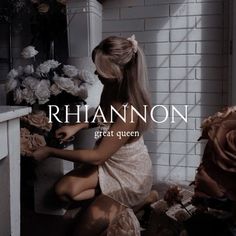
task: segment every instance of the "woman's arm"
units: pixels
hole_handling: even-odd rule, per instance
[[[78,124],[70,125],[66,125],[62,127],[57,130],[56,129],[55,136],[55,137],[61,140],[61,142],[63,142],[70,138],[72,136],[76,134],[79,130],[84,129],[89,127],[89,124],[85,123],[80,123]]]
[[[88,122],[86,123],[84,122],[76,124],[70,125],[66,125],[62,127],[55,131],[55,137],[62,140],[60,141],[63,142],[65,141],[82,129],[92,128],[97,127],[97,123],[95,118],[95,122],[92,123],[94,116],[91,116],[88,120]]]
[[[64,150],[48,147],[45,148],[45,150],[41,149],[37,150],[33,155],[35,159],[43,159],[47,157],[47,156],[51,156],[67,160],[79,162],[83,162],[96,165],[102,164],[104,162],[111,156],[116,152],[125,144],[126,144],[129,138],[128,136],[122,137],[117,136],[117,132],[123,131],[128,132],[135,131],[137,124],[138,117],[134,114],[134,121],[132,124],[130,121],[130,107],[128,107],[126,114],[126,122],[124,122],[118,117],[115,123],[111,127],[108,132],[115,134],[110,137],[103,137],[101,142],[96,148],[89,150]]]

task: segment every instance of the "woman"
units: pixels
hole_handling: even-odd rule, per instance
[[[118,215],[122,213],[125,218],[130,220],[130,227],[134,227],[132,235],[139,235],[136,220],[130,208],[136,209],[145,203],[155,200],[156,195],[150,194],[152,183],[152,167],[149,155],[146,147],[143,141],[142,133],[148,129],[151,121],[148,110],[146,123],[135,113],[131,118],[131,107],[133,106],[140,114],[144,114],[144,104],[150,110],[150,105],[147,88],[146,73],[146,68],[143,54],[133,35],[132,37],[127,39],[119,37],[109,37],[105,39],[93,50],[92,57],[96,67],[96,73],[104,86],[100,101],[100,106],[108,121],[111,114],[110,109],[111,105],[118,110],[120,115],[125,117],[125,123],[118,114],[114,123],[105,123],[97,122],[100,127],[103,131],[113,132],[114,136],[103,136],[97,143],[94,149],[88,150],[62,150],[49,147],[45,147],[38,150],[33,154],[35,159],[41,160],[51,156],[67,160],[89,164],[89,168],[84,169],[83,171],[75,169],[61,179],[57,184],[55,190],[61,199],[78,201],[93,198],[96,193],[96,189],[100,187],[101,193],[90,206],[84,217],[82,217],[77,225],[77,229],[74,235],[100,235],[109,225],[110,231],[110,235],[116,235],[112,232],[112,222],[121,219]],[[63,142],[83,128],[89,128],[89,124],[84,123],[61,127],[56,133],[56,137],[61,138]],[[137,131],[141,134],[137,137],[124,136],[120,137],[114,134],[120,131],[128,132]]]

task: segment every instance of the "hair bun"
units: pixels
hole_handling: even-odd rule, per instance
[[[126,39],[132,43],[132,48],[134,53],[137,53],[138,47],[138,43],[136,39],[135,40],[135,35],[134,34],[130,37]]]

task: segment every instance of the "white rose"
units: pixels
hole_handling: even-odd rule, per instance
[[[37,86],[35,91],[35,95],[39,102],[39,104],[44,104],[49,101],[50,93],[49,86],[50,88],[50,82],[47,80],[41,80]]]
[[[49,66],[53,69],[58,67],[61,63],[57,62],[59,61],[52,60],[48,60],[44,62],[49,65],[51,65]]]
[[[60,63],[54,60],[48,60],[38,66],[36,70],[37,74],[41,75],[39,74],[43,73],[44,74],[49,72],[51,70],[49,69],[54,69],[58,67],[60,64]]]
[[[23,49],[21,53],[22,57],[26,59],[31,58],[38,54],[38,51],[34,49],[36,48],[33,46],[29,46],[27,47],[26,47]]]
[[[28,103],[32,105],[33,104],[36,102],[35,99],[35,97],[33,91],[27,88],[24,88],[22,91],[22,99],[26,101]]]
[[[50,88],[51,94],[55,96],[61,93],[62,91],[58,86],[57,84],[52,84]]]
[[[22,66],[18,66],[17,68],[18,76],[24,75],[23,74],[24,71]]]
[[[74,88],[70,93],[75,96],[80,97],[82,99],[86,99],[88,96],[88,92],[86,87],[85,84],[83,84],[78,87],[74,87]]]
[[[72,80],[72,79],[64,77],[61,77],[55,74],[53,78],[53,79],[55,83],[61,90],[65,90],[66,92],[71,93],[74,89],[75,86],[73,81]]]
[[[73,78],[72,80],[73,80],[75,87],[79,87],[80,85],[84,84],[84,81],[81,80],[77,78]]]
[[[22,90],[20,88],[17,88],[14,92],[14,101],[17,103],[15,104],[19,104],[23,101]]]
[[[96,77],[95,74],[92,73],[86,70],[80,70],[78,74],[79,78],[83,80],[90,85],[91,85],[96,81]]]
[[[33,91],[35,91],[36,88],[40,81],[37,79],[33,77],[29,76],[25,78],[22,83],[22,86],[26,87]]]
[[[6,84],[6,91],[7,93],[13,90],[17,87],[18,81],[15,79],[9,79]]]
[[[45,74],[49,72],[51,68],[50,67],[50,66],[44,63],[41,64],[37,67],[36,72],[38,75],[43,74]]]
[[[48,60],[43,63],[48,64],[46,65],[50,66],[50,68],[55,69],[53,68],[57,68],[60,64],[58,61],[54,60]]]
[[[28,75],[30,75],[34,73],[34,69],[33,65],[28,65],[24,67],[24,73]]]
[[[63,71],[66,76],[71,77],[71,78],[76,76],[78,74],[78,70],[75,66],[69,65],[64,65],[63,67]]]
[[[87,88],[85,84],[82,84],[79,88],[78,96],[83,99],[86,99],[88,96],[88,92]]]
[[[9,79],[13,79],[17,77],[19,75],[17,70],[16,69],[12,69],[12,71],[11,69],[7,76]]]

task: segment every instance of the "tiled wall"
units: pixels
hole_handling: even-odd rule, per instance
[[[145,140],[152,158],[155,176],[155,180],[165,180],[192,181],[195,174],[195,169],[199,164],[204,145],[197,142],[200,132],[199,128],[203,118],[219,110],[223,105],[227,104],[227,76],[228,20],[227,1],[215,0],[112,0],[103,2],[103,36],[116,35],[127,37],[134,34],[146,53],[152,98],[153,104],[161,104],[167,107],[174,105],[183,112],[183,105],[188,104],[188,122],[186,123],[178,119],[174,125],[169,121],[156,125],[154,131],[145,135]]]
[[[103,0],[103,37],[110,35],[120,35],[126,37],[134,34],[146,53],[152,98],[153,104],[161,104],[167,106],[174,105],[181,110],[186,103],[188,107],[188,120],[187,124],[179,119],[174,125],[168,121],[155,126],[153,132],[145,135],[145,140],[152,158],[155,176],[155,180],[170,180],[189,181],[193,180],[195,170],[199,163],[204,146],[196,141],[201,132],[199,128],[203,118],[213,113],[227,103],[228,77],[227,73],[228,67],[227,59],[228,37],[228,0]],[[24,63],[19,59],[19,53],[23,47],[29,44],[29,27],[14,33],[13,48],[15,59],[15,65]],[[4,79],[8,69],[4,66],[0,65],[0,104],[5,104]],[[1,56],[6,53],[6,34],[0,34],[0,52]],[[160,111],[159,115],[161,120],[162,113]]]

